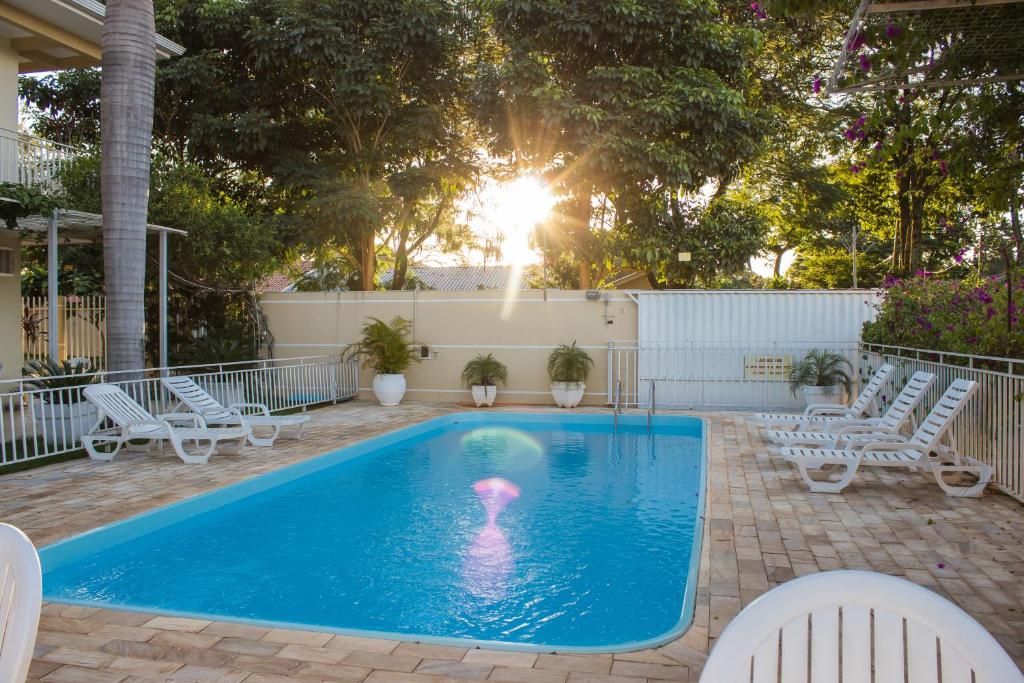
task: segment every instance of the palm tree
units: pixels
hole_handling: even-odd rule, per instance
[[[145,250],[156,61],[153,0],[108,0],[102,29],[101,126],[101,189],[103,220],[105,281],[107,304],[108,365],[110,370],[128,370],[144,368],[144,304]]]

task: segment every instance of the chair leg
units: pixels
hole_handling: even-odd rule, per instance
[[[125,442],[119,437],[100,437],[87,435],[82,437],[82,444],[91,459],[99,461],[112,461]],[[95,447],[98,442],[115,444],[114,450],[110,452],[102,452]]]
[[[856,460],[850,463],[844,463],[845,471],[837,480],[819,480],[811,477],[810,470],[821,470],[821,466],[814,463],[808,463],[804,458],[793,461],[804,481],[808,486],[811,492],[818,493],[838,493],[851,483],[859,467],[860,461]]]
[[[197,455],[189,453],[185,447],[182,439],[176,437],[172,437],[171,441],[175,451],[180,459],[187,464],[206,464],[210,456],[216,447],[216,440],[212,439],[209,440],[209,446],[205,453],[201,453]],[[200,440],[195,438],[196,446],[199,448]]]
[[[250,444],[255,447],[263,447],[272,446],[281,433],[281,425],[270,425],[273,431],[271,435],[267,437],[255,437],[255,427],[250,426],[249,433],[247,438]]]
[[[232,455],[239,455],[246,442],[250,437],[247,435],[237,439],[232,439],[221,442],[217,442],[215,445],[216,452]],[[224,442],[226,445],[216,445]]]
[[[993,468],[970,458],[969,464],[953,465],[936,465],[931,468],[937,483],[948,496],[955,497],[978,497],[983,493],[993,474]],[[948,483],[943,477],[948,473],[971,474],[978,476],[978,480],[975,484],[967,486],[959,486]]]

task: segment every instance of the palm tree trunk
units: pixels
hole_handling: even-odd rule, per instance
[[[146,231],[150,172],[155,80],[155,26],[152,0],[108,0],[102,32],[101,123],[101,192],[103,221],[105,284],[107,303],[107,321],[108,366],[110,370],[131,370],[144,368],[144,303]]]

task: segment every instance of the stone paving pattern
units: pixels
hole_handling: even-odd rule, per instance
[[[656,649],[621,654],[585,655],[514,653],[335,635],[46,603],[29,680],[50,683],[284,683],[433,683],[484,680],[512,683],[635,683],[698,680],[707,649],[741,608],[771,587],[802,574],[841,568],[869,569],[905,577],[953,599],[994,634],[1021,666],[1024,659],[1024,507],[998,493],[974,500],[949,499],[924,475],[894,471],[861,473],[844,495],[810,494],[785,462],[769,454],[756,429],[741,413],[706,413],[710,477],[694,625],[678,640]],[[273,448],[246,450],[242,456],[214,456],[206,466],[184,465],[170,452],[120,455],[111,463],[78,460],[0,477],[0,520],[19,526],[40,546],[160,506],[333,450],[346,444],[466,407],[409,402],[395,409],[358,401],[319,409],[303,441],[281,441]]]

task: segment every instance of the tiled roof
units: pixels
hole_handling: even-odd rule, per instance
[[[281,292],[291,291],[296,279],[294,270],[290,269],[284,269],[269,276],[257,285],[256,289],[256,293]],[[313,259],[302,259],[297,266],[297,270],[304,275],[308,273],[313,267]]]
[[[484,289],[507,289],[513,281],[513,266],[494,266],[444,266],[440,267],[418,266],[410,266],[408,275],[413,276],[427,289],[442,291],[462,291]],[[390,269],[380,277],[380,285],[386,288],[391,281],[393,274]],[[518,288],[525,289],[526,285],[520,281]]]

